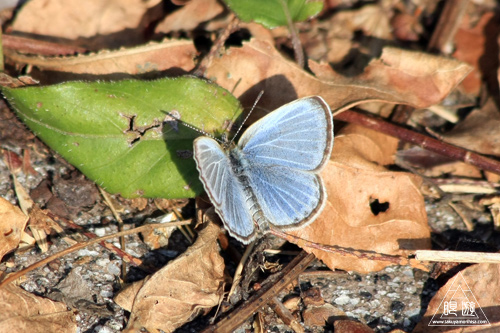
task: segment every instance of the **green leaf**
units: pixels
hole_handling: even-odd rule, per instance
[[[288,23],[285,11],[287,7],[292,22],[299,22],[304,21],[319,14],[323,7],[323,1],[293,0],[223,0],[226,4],[242,21],[249,22],[256,22],[270,29],[280,26],[287,26]]]
[[[180,198],[193,197],[203,191],[192,155],[194,138],[201,134],[169,118],[168,113],[172,113],[186,123],[215,135],[222,134],[224,125],[233,124],[242,111],[238,100],[223,88],[203,80],[190,77],[145,81],[132,80],[113,82],[70,82],[46,87],[2,88],[3,93],[17,114],[30,129],[48,145],[92,180],[111,193],[119,193],[125,197],[149,197]]]

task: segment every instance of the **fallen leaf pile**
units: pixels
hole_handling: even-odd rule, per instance
[[[414,259],[415,251],[434,249],[451,251],[498,252],[500,157],[500,86],[498,5],[491,1],[453,2],[372,2],[281,0],[111,0],[61,1],[29,0],[14,7],[1,4],[2,44],[0,87],[4,100],[0,109],[0,284],[0,332],[147,332],[228,331],[253,327],[254,331],[318,331],[353,332],[394,331],[403,332],[480,331],[485,326],[432,327],[435,318],[447,318],[452,291],[462,290],[464,301],[451,310],[474,312],[496,329],[500,321],[500,273],[498,263],[459,264],[420,262]],[[334,149],[321,174],[328,198],[319,218],[303,228],[265,235],[245,250],[225,232],[199,181],[191,144],[200,132],[230,140],[237,130],[296,98],[320,95],[330,107],[335,120]],[[160,227],[181,220],[197,222],[176,229]],[[105,241],[97,238],[121,231],[121,240]],[[403,281],[408,284],[394,292],[388,291]],[[96,245],[79,246],[93,239]],[[352,283],[343,286],[338,276]]]
[[[219,247],[217,243],[217,236],[221,230],[216,226],[212,224],[199,233],[197,241],[184,253],[162,269],[151,276],[145,281],[139,281],[129,286],[117,295],[117,303],[132,313],[126,332],[136,332],[143,327],[150,331],[162,330],[168,332],[173,331],[200,313],[218,305],[222,297],[224,273],[224,263],[222,258],[219,254]],[[130,304],[121,303],[121,299]]]

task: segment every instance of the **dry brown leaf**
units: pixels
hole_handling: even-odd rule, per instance
[[[75,315],[72,310],[68,310],[66,305],[52,300],[36,296],[12,284],[9,284],[0,289],[0,304],[2,304],[2,310],[0,313],[0,333],[25,332],[35,333],[58,332],[76,332],[77,330]]]
[[[360,333],[371,333],[375,332],[375,331],[365,324],[357,321],[351,320],[337,320],[334,324],[334,331],[340,333],[349,333],[353,332]],[[394,332],[390,331],[392,332],[390,333],[396,333]]]
[[[304,228],[290,232],[296,236],[316,243],[377,252],[392,255],[408,255],[410,250],[430,248],[430,235],[423,197],[419,190],[421,179],[413,174],[388,171],[379,164],[387,162],[387,156],[377,157],[379,151],[383,152],[385,140],[375,141],[361,138],[366,130],[361,128],[358,132],[348,128],[345,135],[340,132],[336,139],[331,159],[322,173],[328,195],[326,206],[319,218]],[[330,268],[365,273],[382,269],[390,263],[337,255],[320,250],[304,247],[305,251],[312,252]],[[373,210],[380,210],[375,214]]]
[[[118,292],[114,298],[114,302],[127,311],[131,312],[134,302],[136,296],[146,281],[145,280],[141,280],[127,285]]]
[[[286,59],[269,43],[254,39],[240,47],[231,47],[223,57],[214,60],[207,70],[206,76],[230,91],[241,100],[244,105],[252,105],[258,91],[264,90],[261,104],[276,108],[294,99],[311,95],[321,95],[333,109],[344,109],[354,105],[370,101],[409,104],[415,107],[422,108],[438,103],[452,90],[471,69],[468,65],[454,60],[422,53],[405,51],[393,48],[385,48],[381,57],[370,62],[361,75],[349,78],[335,73],[328,64],[320,64],[309,60],[309,67],[318,77],[312,76],[291,61]]]
[[[449,333],[468,332],[478,332],[486,329],[489,333],[500,329],[500,295],[497,291],[500,281],[500,265],[496,264],[487,264],[483,263],[468,267],[450,279],[433,297],[421,322],[417,324],[413,332],[445,332]],[[460,287],[464,290],[467,298],[474,303],[476,315],[482,318],[482,312],[492,326],[428,326],[435,313],[439,317],[443,312],[444,301],[450,301],[450,294],[447,295],[448,291]],[[463,305],[459,300],[457,303],[457,313],[461,314]]]
[[[484,154],[491,155],[500,156],[500,113],[493,99],[489,99],[485,105],[481,108],[473,111],[460,123],[451,131],[440,137],[445,142]]]
[[[136,332],[143,327],[150,332],[156,332],[160,330],[171,332],[192,319],[204,310],[212,308],[220,302],[223,290],[222,286],[224,274],[224,261],[220,255],[217,240],[220,228],[213,224],[209,224],[199,233],[197,241],[184,253],[144,282],[139,282],[142,286],[135,297],[131,311],[130,321],[127,327],[127,332]]]
[[[153,17],[147,17],[148,9],[160,4],[161,0],[86,0],[84,6],[80,0],[51,1],[41,0],[33,0],[24,4],[12,24],[12,30],[17,33],[39,35],[52,38],[52,40],[59,38],[73,40],[81,39],[84,45],[88,45],[95,49],[103,47],[109,48],[140,43],[144,41],[144,31]]]
[[[492,172],[486,171],[484,173],[487,180],[488,181],[491,183],[500,183],[500,175],[497,174]]]
[[[452,54],[455,59],[463,61],[473,66],[474,70],[464,79],[461,85],[467,92],[475,95],[479,94],[481,86],[481,72],[485,70],[484,65],[486,58],[490,58],[486,62],[491,64],[489,70],[496,70],[496,58],[498,55],[491,52],[485,52],[487,47],[492,46],[488,44],[486,40],[488,36],[498,35],[498,33],[490,34],[486,31],[487,25],[490,25],[489,30],[495,19],[495,14],[492,10],[491,12],[485,12],[477,23],[472,26],[470,17],[466,15],[461,22],[454,39],[456,51]]]
[[[181,74],[189,71],[193,69],[195,65],[194,60],[197,52],[192,41],[184,40],[166,40],[161,43],[151,43],[142,46],[114,51],[103,51],[95,54],[53,58],[28,56],[16,53],[6,50],[6,56],[19,63],[29,64],[35,66],[44,71],[49,71],[66,72],[73,76],[76,74],[89,74],[94,75],[111,74],[115,73],[124,75],[123,77],[151,72],[171,70],[176,70],[168,74]]]
[[[13,179],[16,193],[21,209],[25,215],[29,215],[29,227],[37,244],[44,254],[48,249],[47,235],[49,235],[52,229],[60,234],[64,234],[62,227],[58,224],[48,215],[46,210],[42,210],[31,198],[26,190],[17,180],[15,175]],[[66,236],[62,237],[68,245],[73,245],[77,242]]]
[[[215,0],[190,0],[181,8],[167,16],[159,23],[155,29],[155,33],[169,33],[169,32],[182,30],[186,31],[190,31],[198,27],[201,23],[209,21],[224,11],[224,6],[219,2]]]
[[[374,162],[380,165],[385,165],[394,164],[394,157],[398,149],[399,139],[387,135],[377,131],[371,130],[361,126],[354,125],[350,125],[343,128],[337,136],[340,135],[344,137],[344,140],[349,140],[351,141],[349,145],[355,148],[363,158],[371,162]]]
[[[314,326],[318,326],[322,327],[327,324],[333,325],[336,318],[347,317],[345,313],[331,304],[328,303],[317,306],[310,306],[305,309],[302,313],[302,317],[305,325],[309,327]]]
[[[6,200],[0,197],[0,262],[4,255],[16,249],[18,246],[29,218],[16,206],[13,205]]]
[[[417,108],[424,108],[438,103],[447,96],[471,69],[467,64],[451,59],[418,52],[407,51],[390,47],[385,47],[380,58],[372,60],[360,75],[353,77],[342,77],[333,71],[329,65],[309,62],[309,66],[319,79],[327,81],[335,90],[336,94],[342,93],[337,85],[342,85],[345,92],[344,100],[349,99],[350,106],[372,100],[390,103],[407,104]],[[333,104],[331,109],[338,109],[337,105]]]
[[[480,169],[472,165],[462,162],[457,161],[433,167],[422,171],[422,175],[424,175],[427,177],[441,177],[447,175],[452,175],[456,177],[461,177],[481,179],[483,176]]]
[[[152,229],[141,232],[141,235],[143,239],[144,243],[148,245],[150,249],[156,250],[162,247],[167,247],[170,239],[171,234],[179,228],[175,227],[169,227],[171,228]],[[172,212],[165,215],[161,218],[161,223],[167,223],[172,222],[177,220],[177,216]]]
[[[407,41],[418,41],[424,30],[423,26],[422,28],[421,18],[418,14],[403,13],[399,12],[394,15],[391,19],[390,23],[394,35],[397,39]]]
[[[386,10],[377,4],[378,5],[366,5],[358,9],[354,10],[338,11],[333,17],[331,21],[331,25],[333,29],[341,29],[344,34],[348,32],[353,35],[357,31],[363,31],[365,35],[387,40],[392,40],[393,38],[389,21],[390,21],[390,16],[389,18],[390,11]]]

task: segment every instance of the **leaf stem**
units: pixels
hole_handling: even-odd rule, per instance
[[[295,59],[298,65],[303,69],[305,65],[305,57],[301,42],[294,24],[289,11],[288,6],[285,0],[280,0],[287,22],[288,28],[290,32],[292,44],[294,51]]]

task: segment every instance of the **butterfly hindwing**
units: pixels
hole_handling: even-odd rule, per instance
[[[246,130],[239,141],[238,145],[250,163],[286,166],[292,168],[303,170],[317,171],[323,166],[330,155],[333,144],[333,124],[332,117],[329,107],[322,98],[316,96],[303,98],[284,105],[256,122]]]
[[[246,198],[240,183],[237,178],[233,173],[228,157],[219,144],[213,139],[206,137],[198,137],[194,142],[194,155],[201,181],[215,208],[231,235],[244,243],[250,242],[254,237],[255,229],[252,217],[247,207]]]
[[[304,225],[313,220],[322,209],[326,196],[321,178],[316,173],[279,166],[259,165],[254,164],[248,169],[249,181],[264,215],[269,223],[276,227],[287,229],[295,228]]]

